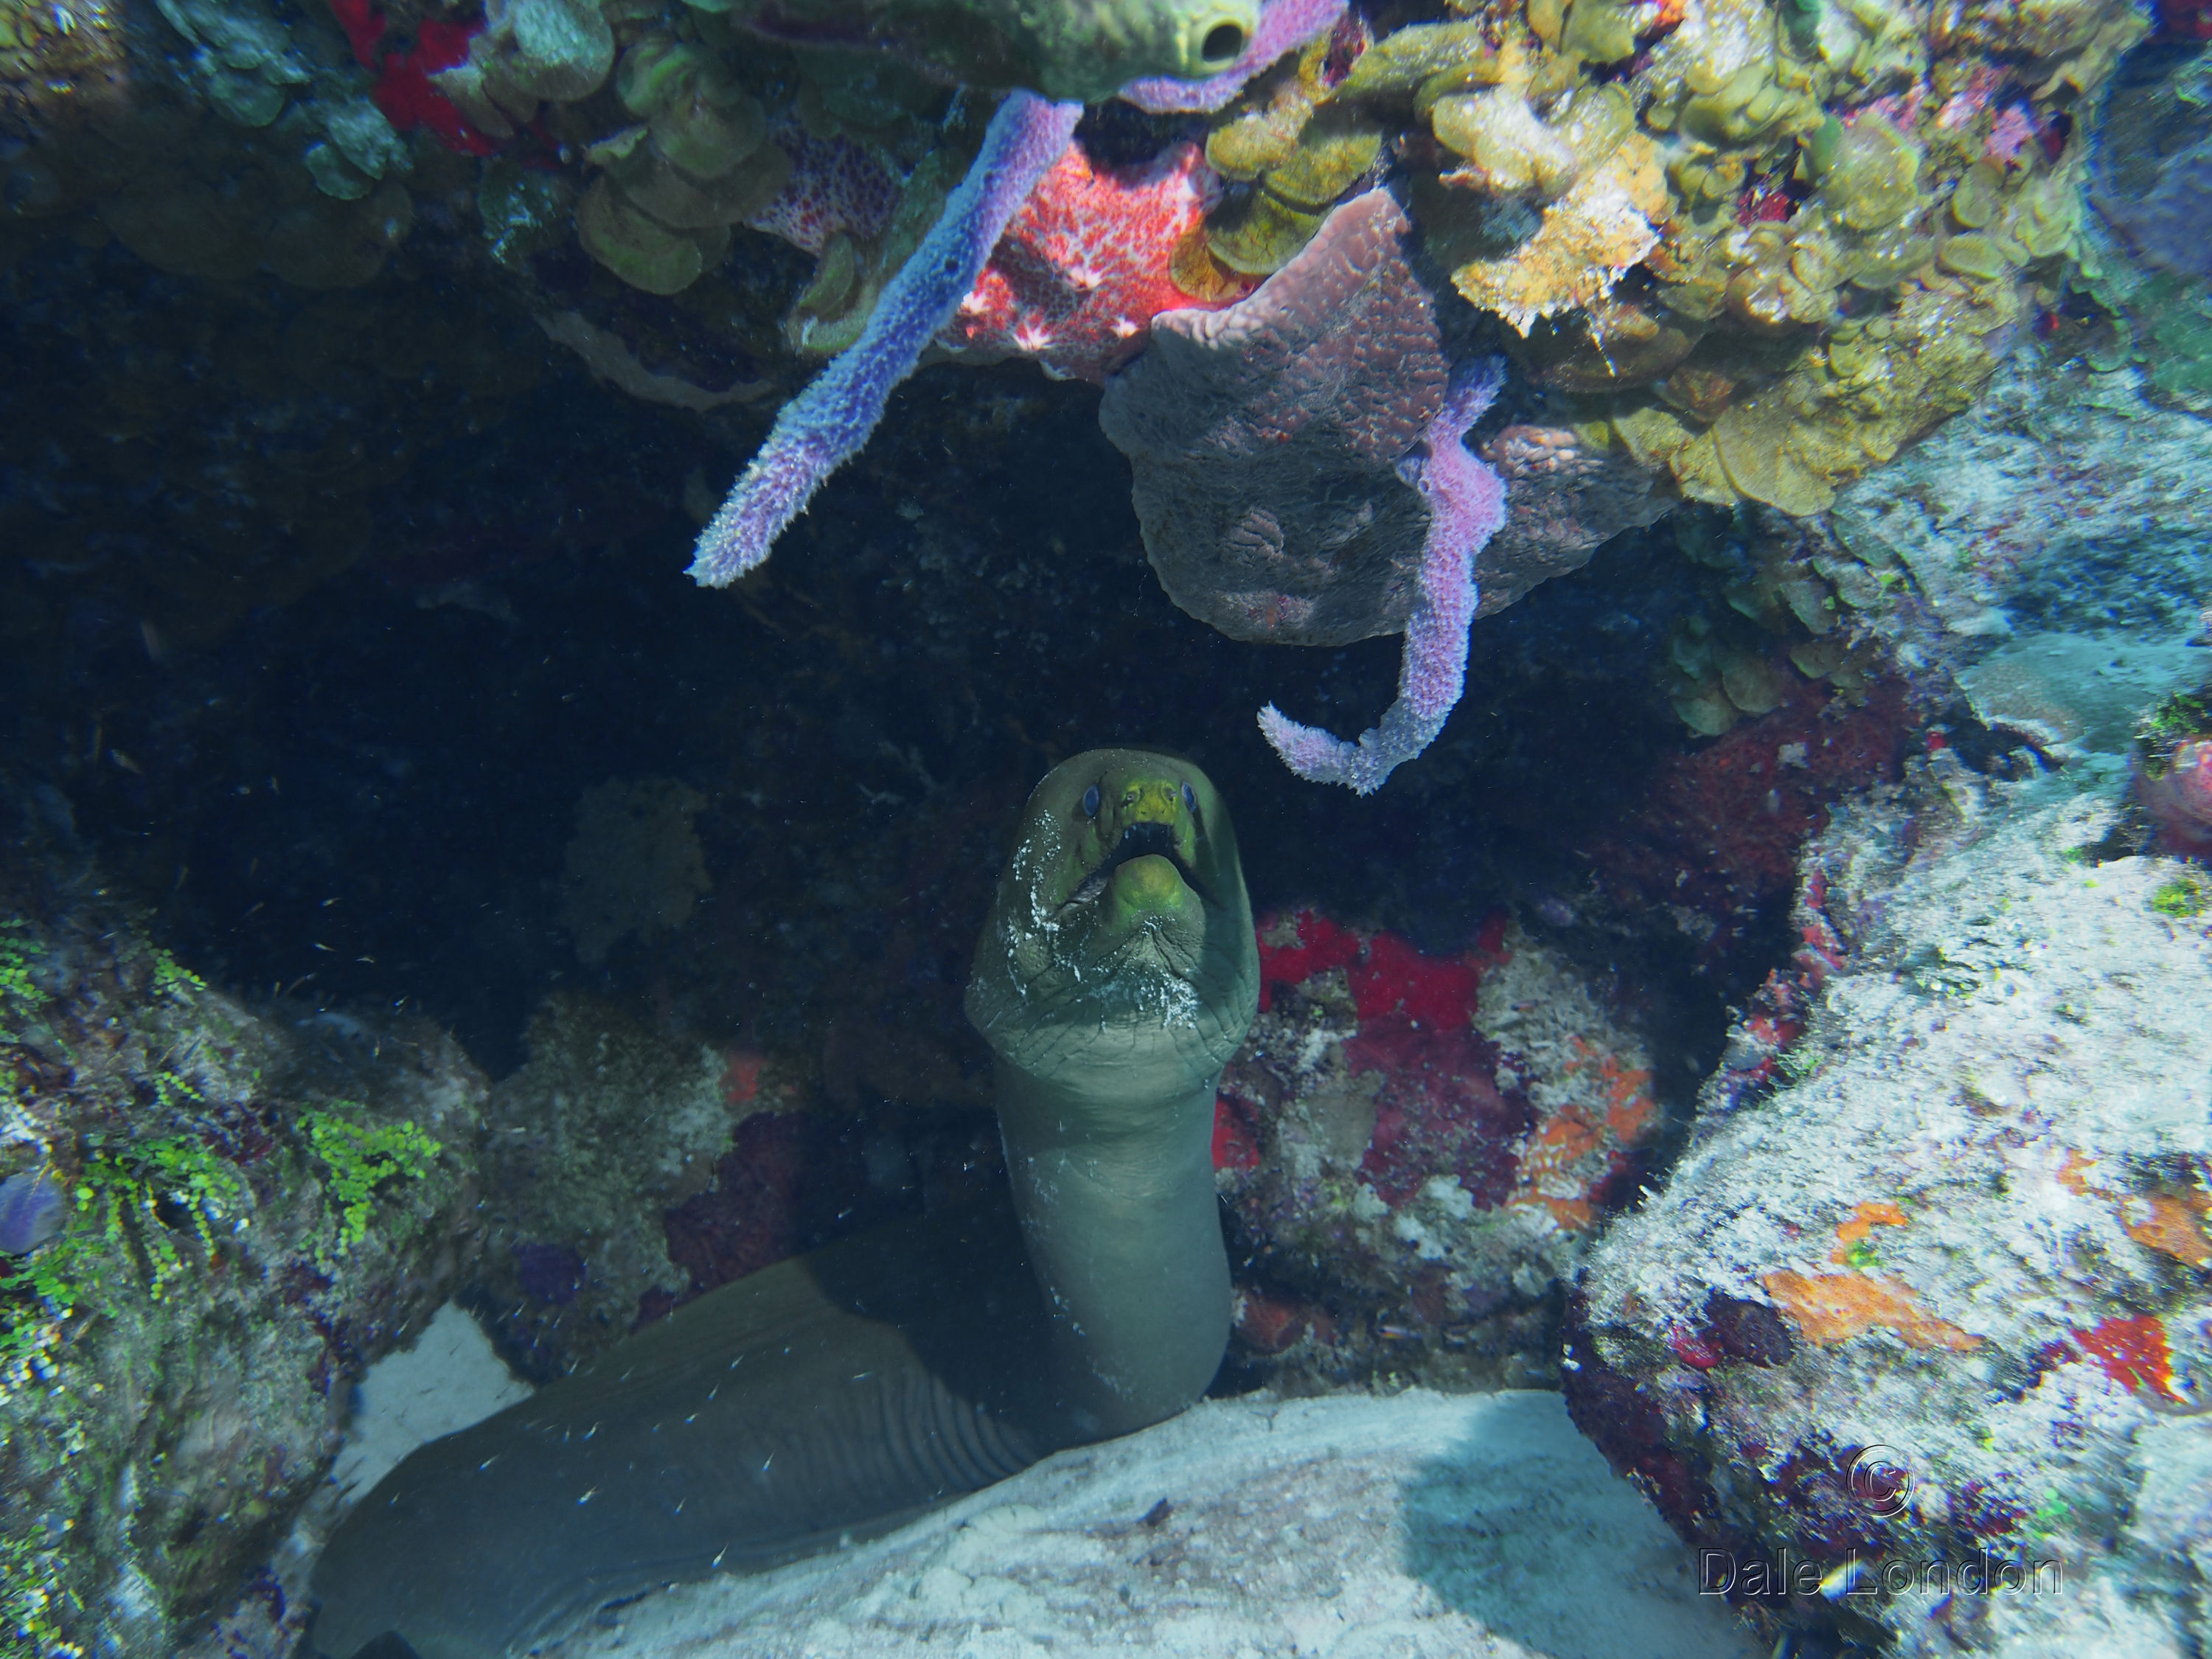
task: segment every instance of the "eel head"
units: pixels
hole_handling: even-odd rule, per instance
[[[1124,1068],[1151,1058],[1171,1063],[1168,1082],[1190,1087],[1220,1069],[1242,1038],[1257,1006],[1257,955],[1234,834],[1220,796],[1194,764],[1160,750],[1117,749],[1091,751],[1057,766],[1034,790],[978,946],[967,1000],[969,1017],[1006,1062],[1037,1076],[1053,1075],[1086,1060]]]

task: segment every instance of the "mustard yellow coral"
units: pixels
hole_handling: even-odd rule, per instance
[[[1659,241],[1651,220],[1665,211],[1667,195],[1656,145],[1640,135],[1631,137],[1548,210],[1536,234],[1506,258],[1471,262],[1454,273],[1455,285],[1473,304],[1497,313],[1524,334],[1534,320],[1593,302],[1607,292],[1625,271],[1647,256]]]

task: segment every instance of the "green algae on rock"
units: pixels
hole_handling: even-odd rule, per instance
[[[353,1370],[398,1343],[440,1304],[470,1247],[474,1206],[474,1142],[485,1083],[453,1041],[424,1021],[360,1018],[308,1004],[246,1000],[211,987],[147,939],[141,919],[81,891],[81,849],[50,848],[26,825],[29,857],[12,862],[0,904],[0,1178],[28,1168],[52,1170],[69,1202],[61,1230],[0,1267],[0,1648],[9,1652],[173,1654],[206,1612],[235,1598],[328,1471]]]

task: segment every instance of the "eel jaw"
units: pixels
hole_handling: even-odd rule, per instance
[[[1111,854],[1094,869],[1062,907],[1062,917],[1078,923],[1085,935],[1079,949],[1093,967],[1111,975],[1128,972],[1188,981],[1197,974],[1206,929],[1208,902],[1177,847],[1172,825],[1141,821],[1127,827]]]
[[[1109,854],[1086,876],[1063,905],[1063,910],[1091,903],[1117,882],[1120,871],[1132,863],[1152,857],[1165,860],[1181,883],[1203,899],[1206,896],[1178,843],[1175,825],[1158,821],[1143,821],[1130,824]]]

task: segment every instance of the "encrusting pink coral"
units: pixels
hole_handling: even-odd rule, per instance
[[[1215,198],[1218,183],[1197,145],[1186,140],[1139,168],[1097,168],[1079,143],[1070,146],[1012,221],[939,343],[984,362],[1017,356],[1032,358],[1052,377],[1099,384],[1144,348],[1154,315],[1176,308],[1214,309],[1243,297],[1243,288],[1211,300],[1193,297],[1170,276],[1170,258]]]

